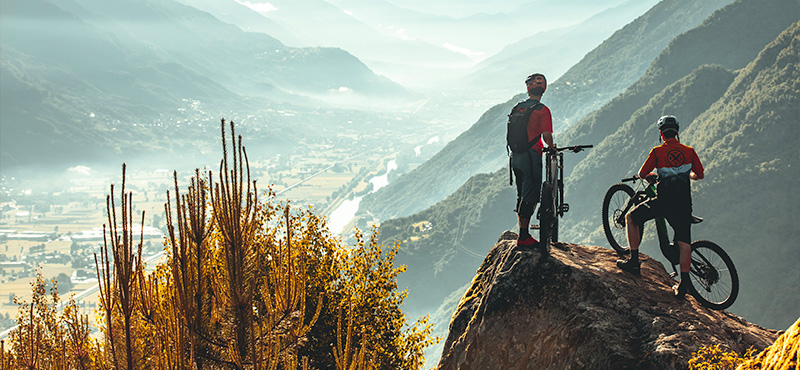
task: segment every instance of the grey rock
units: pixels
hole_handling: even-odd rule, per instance
[[[515,244],[516,234],[505,232],[486,257],[453,316],[438,369],[685,369],[693,353],[702,346],[718,344],[725,349],[743,353],[751,346],[760,350],[772,344],[778,336],[778,332],[760,327],[728,312],[707,309],[690,297],[685,300],[676,300],[671,292],[674,281],[659,262],[641,253],[642,275],[636,276],[620,271],[614,263],[619,258],[614,251],[606,248],[562,243],[554,244],[549,257],[536,248],[520,248]]]

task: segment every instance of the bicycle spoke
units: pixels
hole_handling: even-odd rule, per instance
[[[692,284],[695,288],[695,292],[701,300],[709,303],[718,309],[728,307],[737,294],[738,288],[738,284],[735,270],[730,270],[727,262],[720,253],[725,253],[720,248],[712,243],[704,241],[693,247],[691,267],[691,274]]]
[[[626,185],[622,184],[616,184],[609,189],[604,197],[602,215],[604,232],[612,248],[622,255],[627,253],[627,239],[624,214],[627,205],[634,193],[633,189]]]

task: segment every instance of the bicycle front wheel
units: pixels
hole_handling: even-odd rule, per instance
[[[539,210],[540,232],[540,241],[546,246],[548,246],[552,240],[555,224],[555,214],[553,192],[549,182],[544,182],[541,191],[541,204]]]
[[[624,256],[630,253],[627,244],[627,240],[625,220],[625,212],[628,201],[634,196],[635,192],[631,187],[625,184],[619,183],[609,188],[604,198],[602,205],[602,220],[604,232],[608,241],[611,246],[619,255]]]
[[[722,310],[731,306],[737,298],[739,290],[739,282],[738,275],[732,260],[722,248],[713,242],[705,240],[700,240],[691,243],[691,268],[690,272],[691,282],[691,294],[704,306],[716,310]]]

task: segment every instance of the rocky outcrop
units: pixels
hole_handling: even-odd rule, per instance
[[[438,369],[688,369],[688,361],[699,347],[718,344],[723,348],[741,353],[752,347],[760,350],[772,344],[778,336],[778,332],[754,325],[731,313],[706,309],[692,298],[677,301],[670,292],[674,282],[660,262],[642,254],[642,275],[637,276],[622,272],[615,266],[616,254],[611,249],[562,243],[554,246],[549,256],[543,256],[539,250],[523,249],[516,246],[516,233],[506,232],[486,257],[453,316]]]

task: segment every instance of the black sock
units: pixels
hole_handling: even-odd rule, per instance
[[[688,284],[690,280],[689,274],[691,273],[687,272],[681,272],[680,274],[681,278],[680,283],[681,285]]]
[[[630,250],[631,256],[630,260],[636,262],[640,261],[639,260],[639,256],[638,249],[632,249]]]
[[[524,228],[520,227],[520,234],[519,232],[520,239],[525,239],[529,236],[530,236],[529,232],[529,228]]]

